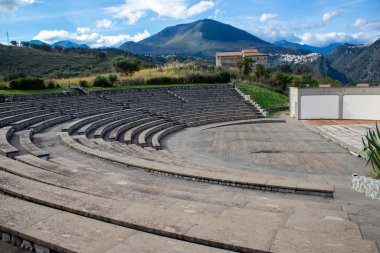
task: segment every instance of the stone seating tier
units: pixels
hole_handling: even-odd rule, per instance
[[[138,125],[143,124],[147,122],[152,121],[158,119],[155,117],[141,117],[139,116],[127,123],[117,127],[112,130],[111,131],[109,137],[112,140],[118,140],[122,136],[124,132]]]
[[[42,115],[43,114],[50,113],[50,111],[44,110],[35,110],[35,111],[23,113],[6,117],[1,119],[0,122],[0,127],[3,127],[9,125],[14,122],[15,122],[36,116]]]
[[[173,126],[173,123],[171,122],[166,122],[159,125],[156,125],[146,129],[139,134],[137,138],[139,146],[145,147],[150,144],[148,140],[151,135],[157,132],[167,128]]]
[[[40,148],[33,143],[31,139],[33,134],[34,133],[30,130],[24,130],[20,132],[20,134],[19,141],[22,148],[29,153],[36,157],[42,158],[47,160],[49,157],[49,152],[46,151]]]
[[[60,113],[54,112],[53,113],[49,113],[36,116],[28,118],[15,122],[14,121],[11,125],[18,131],[32,125],[45,120],[57,117],[61,114]]]
[[[9,141],[13,134],[15,130],[13,126],[10,126],[6,127],[0,128],[0,153],[5,156],[9,157],[13,157],[19,153],[19,150],[10,143]]]
[[[83,134],[87,135],[91,133],[91,132],[104,125],[105,124],[122,119],[123,119],[130,116],[134,116],[137,114],[134,112],[126,111],[122,111],[122,112],[116,115],[114,115],[110,117],[103,118],[93,122],[91,122],[83,126],[78,130],[78,134]]]
[[[164,119],[156,119],[158,120],[149,121],[145,123],[138,125],[126,131],[123,138],[124,142],[128,144],[132,142],[135,135],[138,135],[139,132],[143,131],[148,128],[159,125],[167,121],[163,120]]]

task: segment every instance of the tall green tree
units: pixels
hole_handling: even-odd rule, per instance
[[[275,75],[275,80],[277,85],[281,90],[285,92],[288,86],[292,81],[292,76],[282,72],[277,72]]]
[[[255,62],[252,58],[248,57],[246,57],[242,56],[237,59],[237,66],[239,70],[239,73],[244,75],[247,76],[251,73],[253,68],[252,67],[254,62]]]
[[[132,74],[140,69],[140,60],[136,57],[128,57],[130,58],[122,57],[118,57],[114,59],[113,59],[112,63],[116,70],[116,71],[126,75],[132,75]]]
[[[257,64],[255,70],[254,74],[255,76],[256,81],[261,81],[265,75],[266,74],[266,70],[265,66],[261,64]]]
[[[26,41],[23,41],[20,43],[22,47],[29,47],[30,46],[30,42]]]

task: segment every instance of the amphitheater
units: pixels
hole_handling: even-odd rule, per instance
[[[352,155],[348,151],[316,134],[299,122],[286,117],[267,118],[252,104],[245,100],[235,88],[229,85],[206,85],[162,88],[92,91],[87,94],[71,93],[13,96],[0,105],[0,252],[228,252],[377,252],[380,241],[380,203],[350,190],[350,180],[352,173],[366,174],[365,161]]]

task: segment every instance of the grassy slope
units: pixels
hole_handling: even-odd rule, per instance
[[[249,84],[240,82],[242,83],[236,83],[239,87],[243,88],[245,94],[250,95],[252,99],[258,103],[263,109],[269,108],[286,106],[289,100],[288,96],[257,86],[253,86]]]
[[[207,85],[211,85],[209,84],[160,84],[158,85],[137,85],[119,86],[115,86],[107,88],[99,87],[90,87],[87,89],[92,90],[112,90],[123,89],[144,88],[157,88],[164,87],[185,86],[192,86]],[[54,89],[32,90],[18,90],[4,89],[0,89],[0,94],[9,95],[15,95],[34,94],[46,94],[50,93],[61,92],[65,90],[62,88],[56,88]],[[211,84],[214,85],[216,84]]]
[[[76,73],[91,72],[96,70],[103,72],[111,71],[112,67],[111,60],[114,56],[100,58],[96,55],[90,54],[69,53],[49,52],[28,48],[5,46],[0,45],[0,76],[3,75],[18,74],[23,73],[27,75],[40,76],[48,75],[56,71],[70,73]]]

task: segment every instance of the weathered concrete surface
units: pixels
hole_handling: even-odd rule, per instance
[[[378,240],[378,203],[371,202],[359,195],[355,195],[360,201],[352,198],[344,177],[350,177],[350,171],[339,173],[325,173],[321,172],[307,173],[295,168],[293,172],[286,171],[289,166],[283,166],[281,159],[275,160],[277,166],[257,168],[261,175],[279,174],[300,179],[310,179],[316,182],[328,180],[332,180],[336,183],[338,196],[334,200],[317,197],[256,191],[249,191],[241,189],[181,180],[142,171],[86,156],[73,151],[62,145],[56,138],[57,127],[37,135],[35,139],[42,148],[49,150],[53,158],[52,162],[65,165],[65,159],[80,162],[78,166],[68,163],[67,168],[79,170],[72,175],[61,175],[59,170],[51,171],[20,166],[12,169],[24,175],[29,175],[30,179],[21,179],[4,173],[0,174],[1,185],[5,189],[19,193],[21,197],[53,203],[56,208],[65,207],[71,212],[81,212],[96,221],[101,216],[115,223],[130,222],[165,231],[169,234],[182,234],[191,238],[201,238],[205,240],[237,246],[266,251],[276,249],[277,245],[289,252],[322,251],[331,252],[331,245],[319,245],[321,238],[337,238],[340,247],[348,252],[358,252],[367,246],[368,252],[377,252],[372,243],[361,239],[360,231],[366,240]],[[342,154],[341,160],[337,159],[336,166],[351,158],[338,146],[336,154]],[[243,166],[228,166],[223,171],[233,169],[242,175],[250,169]],[[151,247],[148,242],[141,245],[148,252],[154,251],[154,245],[157,235],[153,235]],[[282,237],[289,231],[302,233],[302,238]],[[124,241],[132,243],[131,249],[138,246],[132,235]],[[42,187],[36,179],[56,185]],[[310,138],[316,137],[314,133],[298,131],[299,136],[312,134]],[[186,159],[200,165],[197,156]],[[128,244],[121,243],[114,249],[128,248]],[[162,245],[166,245],[173,240],[166,237]],[[210,168],[218,164],[217,159],[209,164]],[[197,251],[195,243],[186,242]],[[353,220],[360,225],[360,230],[349,219]],[[324,147],[321,140],[321,147],[311,147],[316,149]],[[177,246],[169,247],[173,252]],[[272,183],[281,184],[280,180]],[[343,212],[342,207],[349,212]],[[298,246],[292,248],[286,245]]]

